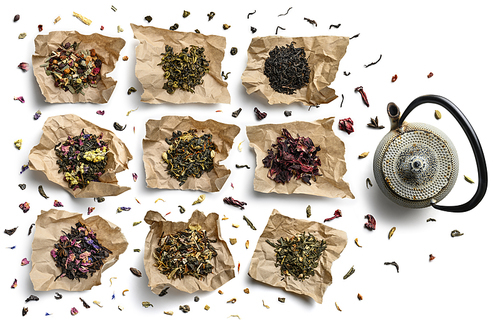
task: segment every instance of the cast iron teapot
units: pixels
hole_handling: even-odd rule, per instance
[[[475,132],[469,122],[460,110],[450,101],[443,97],[435,95],[427,95],[416,98],[407,108],[401,116],[398,106],[392,102],[387,105],[387,112],[391,121],[391,130],[380,142],[375,153],[373,161],[373,170],[377,184],[383,193],[392,201],[402,206],[412,208],[420,208],[431,206],[439,210],[454,212],[463,212],[471,210],[480,203],[486,192],[488,180],[486,163],[480,143]],[[476,192],[472,199],[463,204],[455,206],[447,206],[437,205],[452,189],[457,179],[459,166],[458,156],[455,148],[450,139],[441,131],[433,126],[422,123],[409,123],[404,120],[413,109],[424,103],[438,104],[448,110],[456,119],[466,134],[474,152],[479,178]]]

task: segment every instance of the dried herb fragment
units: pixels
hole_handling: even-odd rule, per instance
[[[372,187],[373,185],[369,177],[368,179],[367,177],[366,182],[366,186],[368,189]]]
[[[86,279],[93,276],[95,272],[99,271],[103,267],[105,259],[113,252],[100,244],[96,233],[91,229],[81,222],[77,222],[74,227],[73,225],[69,232],[62,231],[63,235],[59,239],[50,253],[55,262],[56,266],[62,271],[54,280],[55,281],[61,277],[66,277],[71,280],[75,280]]]
[[[471,179],[473,178],[467,177],[469,176],[464,175],[464,179],[469,183],[473,183],[475,182]]]
[[[312,140],[308,137],[304,137],[297,135],[297,138],[293,138],[287,129],[282,128],[282,136],[277,138],[277,143],[273,144],[271,149],[268,149],[268,155],[262,161],[264,167],[269,168],[267,176],[276,182],[284,184],[290,181],[294,177],[301,180],[306,184],[311,185],[311,179],[315,181],[317,176],[321,176],[319,169],[321,165],[321,161],[317,154],[321,149],[320,146],[315,146]],[[273,148],[277,150],[275,152]]]
[[[295,41],[285,46],[277,46],[269,52],[269,56],[265,61],[263,74],[269,79],[269,83],[272,89],[277,92],[289,95],[295,94],[297,90],[306,86],[309,82],[310,75],[311,71],[309,66],[304,48],[294,48]]]
[[[184,207],[180,205],[178,206],[179,208],[179,212],[182,214],[186,211]]]
[[[193,205],[195,205],[203,202],[204,201],[206,196],[203,194],[199,196],[192,204]]]
[[[306,208],[306,217],[309,218],[311,217],[311,207],[309,204]]]
[[[127,125],[123,126],[118,123],[119,122],[114,122],[113,124],[113,128],[114,126],[115,130],[120,131],[126,130],[125,129]]]
[[[278,30],[281,29],[282,30],[286,30],[286,29],[280,26],[277,26],[276,28],[275,35],[279,34],[278,33]]]
[[[256,28],[251,26],[250,29],[252,33],[252,34],[256,32],[258,30]]]
[[[434,74],[431,72],[427,75],[427,78],[429,78],[433,77]]]
[[[304,21],[305,20],[316,27],[317,27],[317,25],[316,21],[311,19],[307,18],[304,17]]]
[[[20,39],[24,39],[27,35],[27,34],[23,32],[24,33],[20,33],[18,37]]]
[[[354,132],[353,124],[354,124],[353,120],[349,117],[350,118],[340,119],[338,125],[340,130],[347,132],[348,135],[353,132]]]
[[[389,238],[390,240],[393,235],[396,229],[396,227],[392,227],[389,232],[388,236],[388,240]]]
[[[17,280],[16,278],[11,286],[12,289],[15,289],[17,286]]]
[[[286,110],[285,109],[284,114],[286,117],[290,117],[292,115],[292,111],[288,110]]]
[[[349,38],[350,40],[355,38],[359,37],[360,33],[356,34],[352,36]]]
[[[393,77],[392,75],[391,82],[395,82],[396,81],[398,77],[396,73]]]
[[[163,289],[162,290],[159,295],[161,297],[166,296],[164,295],[168,294],[168,291],[170,287],[166,287]]]
[[[237,200],[231,197],[225,197],[223,200],[224,203],[237,207],[238,207],[243,210],[244,209],[244,205],[247,205],[247,203],[242,201]]]
[[[289,7],[286,12],[287,13],[281,14],[279,14],[278,17],[287,15],[292,8],[293,7]]]
[[[238,51],[239,50],[235,47],[232,47],[230,51],[231,56],[232,55],[236,55]]]
[[[237,243],[237,239],[235,238],[229,238],[230,243],[231,245],[235,245]]]
[[[360,86],[355,88],[355,92],[359,92],[362,98],[363,103],[368,107],[369,107],[369,103],[365,91],[364,91],[362,86]]]
[[[368,214],[364,217],[369,220],[364,224],[365,228],[369,229],[370,230],[375,230],[376,228],[376,221],[374,217],[372,215]]]
[[[142,305],[144,308],[153,307],[154,307],[153,304],[152,304],[148,301],[144,301],[143,303],[142,301]]]
[[[41,185],[38,186],[38,191],[40,195],[46,199],[48,199],[49,198],[44,191],[43,186]]]
[[[338,24],[334,25],[336,24],[331,24],[329,27],[329,29],[333,28],[331,27],[338,28],[342,25],[340,23]]]
[[[235,167],[238,168],[244,168],[251,169],[250,166],[246,165],[242,165],[236,164]]]
[[[14,234],[16,231],[18,227],[14,227],[16,228],[9,229],[5,229],[4,232],[6,234],[10,236]]]
[[[342,217],[342,214],[340,209],[338,209],[333,213],[335,214],[331,217],[324,219],[324,222],[334,220],[334,219]]]
[[[232,112],[232,117],[236,118],[237,117],[238,117],[242,110],[242,108],[238,108],[236,111]]]
[[[342,311],[338,305],[336,301],[335,304],[335,305],[338,311]]]
[[[326,244],[325,240],[319,240],[312,234],[305,235],[305,232],[288,238],[281,237],[275,244],[268,239],[265,241],[273,247],[276,257],[275,267],[280,267],[281,275],[285,277],[288,276],[292,276],[296,280],[302,281],[316,274],[314,269],[318,266],[322,253],[326,250]]]
[[[214,18],[215,14],[214,12],[211,12],[207,14],[208,17],[208,21],[212,20]]]
[[[285,303],[285,298],[283,297],[279,297],[277,298],[280,303]]]
[[[22,183],[17,185],[19,186],[21,190],[25,190],[26,188],[26,184]]]
[[[180,309],[183,313],[187,313],[191,310],[190,309],[189,305],[180,305],[179,307],[179,311]]]
[[[39,32],[42,32],[43,30],[43,25],[39,24],[38,27]]]
[[[130,268],[131,273],[138,277],[142,277],[142,273],[137,269],[133,267]]]
[[[223,24],[223,29],[226,30],[230,28],[231,26],[227,24]]]
[[[39,297],[34,295],[30,295],[26,300],[25,298],[25,303],[27,303],[31,301],[39,301]]]
[[[354,266],[352,266],[346,274],[345,274],[343,278],[344,280],[351,276],[355,271]]]
[[[378,116],[376,116],[375,119],[371,118],[370,119],[370,123],[367,124],[368,127],[380,129],[382,129],[386,127],[382,125],[379,125]]]
[[[170,26],[170,28],[169,29],[173,31],[178,29],[179,27],[178,23],[174,23],[174,25]]]
[[[83,304],[84,308],[88,308],[86,309],[90,308],[90,304],[89,306],[85,301],[85,299],[84,301],[81,297],[79,298],[80,300]]]
[[[237,300],[236,298],[233,298],[229,300],[225,303],[230,303],[234,304]]]
[[[34,120],[38,120],[41,116],[41,114],[42,114],[40,110],[37,110],[34,115],[33,118]]]
[[[379,59],[366,65],[365,64],[365,68],[367,68],[378,63],[381,59],[382,58],[382,54],[380,54],[379,58],[377,58]]]
[[[130,87],[127,91],[127,94],[130,95],[132,93],[137,91],[138,90],[134,87]]]
[[[252,230],[256,230],[256,229],[252,222],[245,216],[243,216],[243,219]]]
[[[25,316],[28,312],[28,307],[23,307],[22,312],[22,316]]]
[[[267,115],[267,113],[265,112],[261,112],[256,106],[254,109],[254,113],[255,113],[258,120],[260,120],[264,119]]]
[[[20,15],[18,14],[17,13],[14,17],[13,22],[17,22],[20,18]]]
[[[54,293],[54,297],[57,301],[58,300],[62,299],[63,296],[58,292],[56,292]]]
[[[184,18],[188,17],[190,14],[190,12],[185,10],[184,9],[182,16]]]
[[[251,15],[255,14],[256,12],[256,10],[254,10],[254,11],[247,14],[247,19],[249,19]]]
[[[153,253],[156,261],[155,265],[161,273],[165,275],[170,279],[181,279],[186,276],[192,276],[201,280],[206,276],[212,272],[214,267],[210,261],[218,255],[212,244],[217,241],[208,238],[206,230],[202,230],[201,225],[189,225],[188,229],[171,234],[162,235],[158,242],[158,246]]]
[[[360,159],[366,158],[369,154],[369,152],[365,152],[361,153],[358,157]]]
[[[457,230],[453,230],[451,233],[451,237],[456,237],[464,235],[464,233],[461,233],[461,232]]]
[[[149,23],[151,22],[153,18],[152,17],[148,15],[147,17],[146,15],[144,19]]]
[[[225,80],[227,80],[229,75],[231,72],[224,73],[224,70],[223,72],[222,70],[221,75],[224,79]]]
[[[429,257],[429,261],[431,261],[435,259],[435,255],[434,257],[433,254],[430,254]]]
[[[384,262],[384,265],[392,265],[396,267],[397,273],[399,273],[399,266],[396,262],[392,261],[394,262]]]
[[[359,244],[358,239],[359,238],[355,238],[355,240],[354,240],[356,245],[359,247],[363,247]]]
[[[23,62],[21,62],[18,66],[18,68],[22,70],[24,72],[28,71],[30,67],[29,63]]]

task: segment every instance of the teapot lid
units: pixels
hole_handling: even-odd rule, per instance
[[[458,156],[455,148],[449,138],[437,128],[423,123],[405,123],[402,127],[388,133],[381,143],[376,153],[374,164],[379,166],[376,172],[377,183],[383,180],[385,189],[392,193],[384,193],[393,200],[397,200],[405,206],[418,208],[430,205],[431,200],[439,201],[450,192],[457,178],[458,172]]]

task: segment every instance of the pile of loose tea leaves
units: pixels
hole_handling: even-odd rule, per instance
[[[59,46],[57,50],[53,51],[41,66],[45,68],[46,75],[53,77],[55,86],[72,93],[85,95],[83,90],[89,87],[96,87],[101,78],[100,74],[102,63],[94,49],[77,51],[80,43],[75,42],[72,44],[68,42]]]
[[[321,150],[319,146],[315,146],[312,140],[308,137],[297,136],[297,138],[293,138],[286,128],[282,128],[282,136],[277,138],[277,143],[272,145],[274,149],[268,149],[268,155],[262,160],[264,167],[269,168],[268,177],[278,183],[284,184],[290,181],[293,175],[297,179],[302,179],[303,182],[309,185],[312,177],[315,181],[315,176],[322,176],[319,172],[319,166],[321,166],[321,160],[316,154]]]
[[[102,140],[103,134],[97,135],[85,133],[83,129],[80,135],[76,136],[68,136],[67,140],[62,143],[58,143],[55,147],[55,152],[58,158],[57,163],[59,166],[59,173],[64,173],[65,180],[69,182],[69,187],[74,190],[86,187],[90,182],[99,181],[99,177],[104,173],[107,162],[108,143]]]
[[[77,222],[68,234],[64,231],[58,242],[54,244],[54,248],[50,253],[57,265],[61,270],[61,274],[56,277],[54,281],[62,277],[66,277],[72,280],[77,279],[79,282],[82,278],[86,279],[91,276],[103,266],[105,259],[113,252],[100,244],[96,236],[96,233],[81,222]]]
[[[213,168],[213,160],[217,151],[217,147],[212,140],[212,134],[206,133],[201,136],[196,135],[196,130],[192,129],[186,132],[174,131],[171,138],[164,139],[170,146],[166,152],[163,152],[162,157],[167,164],[167,173],[179,181],[179,186],[182,186],[189,176],[200,178],[204,172],[210,172]]]
[[[207,275],[211,273],[214,267],[211,263],[212,258],[217,256],[217,252],[212,245],[217,240],[212,240],[207,237],[206,231],[202,229],[200,225],[190,225],[187,229],[173,234],[161,235],[156,249],[154,255],[156,261],[155,265],[162,274],[166,275],[170,279],[182,278],[189,275],[201,280]]]
[[[285,238],[281,237],[276,243],[272,243],[268,238],[266,242],[274,248],[276,259],[275,267],[281,267],[281,275],[286,276],[293,276],[295,280],[303,281],[311,276],[314,276],[315,272],[314,270],[318,265],[319,260],[322,254],[326,249],[326,244],[325,240],[318,241],[312,234],[305,235],[305,233],[301,233],[291,237],[292,238]]]
[[[165,53],[162,53],[162,61],[157,65],[161,65],[164,72],[164,77],[167,81],[165,82],[163,87],[169,94],[173,94],[178,89],[195,93],[194,88],[198,85],[204,84],[202,79],[207,72],[209,72],[209,63],[204,54],[205,48],[192,45],[183,49],[180,53],[174,53],[173,48],[167,44],[165,47]]]
[[[310,73],[310,68],[303,48],[295,48],[294,46],[295,42],[290,43],[285,46],[277,46],[269,52],[269,57],[266,59],[264,69],[264,74],[269,80],[270,85],[274,91],[285,94],[290,95],[294,94],[299,89],[305,86],[309,83]]]

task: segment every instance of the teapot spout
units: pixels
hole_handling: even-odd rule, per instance
[[[400,112],[400,111],[398,107],[395,103],[391,102],[390,102],[387,107],[387,112],[391,122],[391,131],[395,130],[399,128]]]

